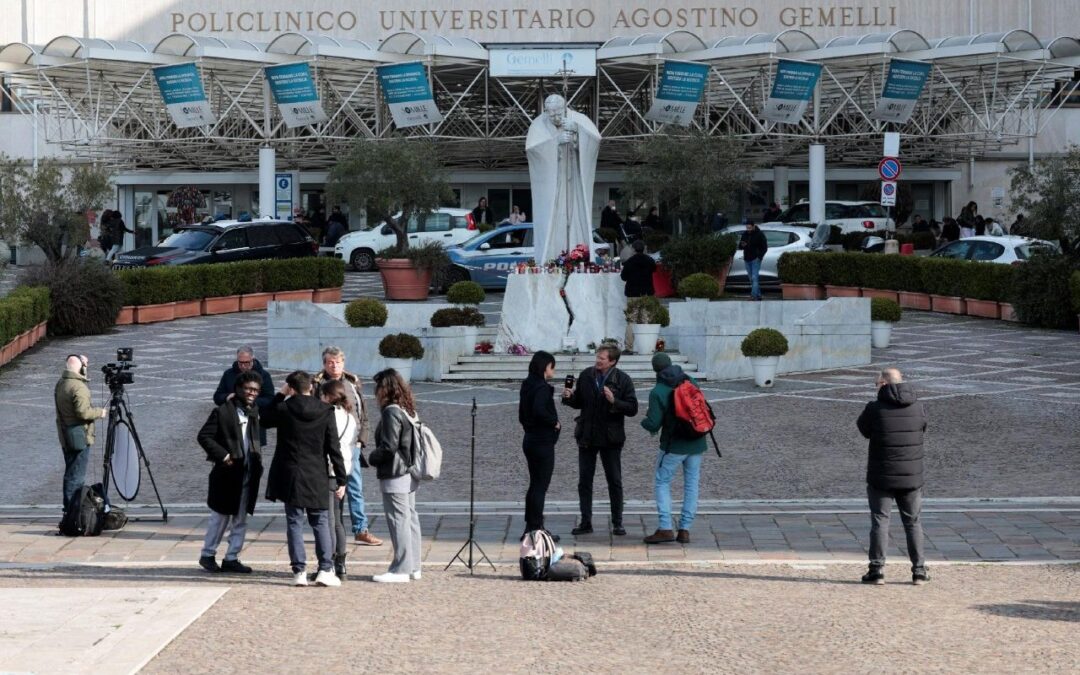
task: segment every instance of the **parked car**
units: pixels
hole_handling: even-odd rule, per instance
[[[804,226],[767,223],[759,226],[765,236],[768,246],[767,252],[763,260],[759,274],[759,284],[770,285],[779,283],[777,268],[780,256],[786,252],[803,252],[809,250],[813,234],[813,230]],[[736,251],[727,278],[727,286],[742,287],[749,287],[750,283],[741,251]],[[740,236],[745,230],[745,225],[732,225],[723,229],[719,234]]]
[[[441,208],[422,218],[414,215],[409,219],[407,230],[410,245],[423,243],[427,241],[440,241],[446,248],[464,242],[477,233],[477,227],[473,222],[469,209]],[[368,230],[347,233],[340,238],[334,249],[334,256],[348,262],[355,271],[372,271],[376,270],[375,255],[378,251],[396,244],[396,236],[391,228],[385,224]],[[394,215],[395,220],[400,217],[399,213]]]
[[[258,259],[272,259],[314,256],[318,254],[318,245],[301,225],[290,222],[265,219],[252,221],[229,220],[180,227],[156,246],[143,247],[119,254],[112,268],[128,268],[153,266],[229,262]]]
[[[842,233],[883,230],[895,232],[895,223],[888,215],[887,208],[873,201],[843,201],[827,200],[825,204],[825,218],[827,224],[839,227]],[[813,225],[810,220],[809,203],[806,199],[801,201],[782,212],[777,221],[761,224],[796,224]]]
[[[505,289],[509,272],[519,264],[534,258],[533,227],[531,223],[498,227],[494,230],[476,235],[464,243],[450,247],[447,252],[451,260],[452,266],[449,277],[449,283],[471,280],[488,289]],[[592,234],[593,240],[591,248],[594,261],[602,255],[611,251],[610,244],[602,239],[595,229]]]
[[[1013,235],[995,236],[986,235],[965,238],[945,244],[928,255],[933,257],[992,262],[1004,264],[1018,264],[1027,260],[1038,250],[1060,254],[1060,246],[1052,242]]]

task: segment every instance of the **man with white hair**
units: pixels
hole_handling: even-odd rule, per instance
[[[63,506],[65,511],[70,507],[78,507],[70,503],[75,495],[85,482],[85,476],[91,448],[94,440],[94,422],[107,416],[107,408],[97,408],[92,406],[87,374],[88,358],[84,355],[69,355],[66,360],[65,368],[54,390],[57,429],[65,463],[63,483]]]
[[[266,408],[272,400],[275,392],[273,383],[270,373],[265,370],[259,360],[255,358],[253,346],[243,345],[237,349],[236,358],[232,366],[224,371],[212,399],[217,407],[234,398],[237,379],[244,373],[253,372],[260,376],[262,384],[260,392],[255,402],[260,411]],[[266,429],[260,427],[260,446],[266,446]]]

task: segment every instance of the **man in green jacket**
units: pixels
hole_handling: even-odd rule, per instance
[[[63,504],[66,511],[72,498],[83,485],[91,448],[94,440],[94,421],[107,417],[108,411],[104,408],[96,408],[91,405],[91,393],[88,385],[87,370],[88,360],[85,355],[69,355],[66,361],[65,369],[54,390],[57,429],[65,463],[63,483]]]
[[[678,365],[672,365],[670,357],[666,353],[658,352],[652,357],[652,366],[657,375],[657,381],[650,393],[647,414],[641,422],[642,427],[654,435],[659,431],[660,439],[655,476],[655,496],[659,519],[658,530],[643,539],[646,544],[656,544],[676,541],[682,544],[690,543],[689,531],[696,514],[701,466],[706,446],[705,438],[690,439],[676,438],[673,432],[674,414],[671,410],[673,391],[678,384],[687,379],[696,384]],[[683,469],[684,487],[684,497],[677,535],[673,530],[671,488],[671,483],[680,465]]]

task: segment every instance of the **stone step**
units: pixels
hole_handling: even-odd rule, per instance
[[[496,371],[519,372],[526,372],[528,368],[528,362],[509,363],[505,362],[460,362],[449,365],[449,372],[489,372]],[[593,361],[568,364],[556,357],[556,372],[571,372],[576,374],[586,367],[593,365]],[[620,360],[618,365],[619,369],[625,372],[652,372],[651,363],[627,364]],[[683,368],[684,372],[693,373],[697,371],[697,365],[693,363],[672,361]]]
[[[519,381],[525,378],[528,370],[524,369],[513,371],[475,371],[443,373],[442,381]],[[655,373],[650,370],[646,371],[624,371],[640,386],[644,383],[647,387],[655,380]],[[695,371],[686,372],[698,381],[704,381],[708,378],[703,374]],[[566,373],[558,373],[552,382],[557,382],[563,379]]]
[[[473,363],[486,363],[523,364],[527,366],[533,355],[489,354],[487,355],[470,355],[458,357],[458,364]],[[557,363],[571,362],[592,365],[595,359],[594,354],[582,354],[570,355],[554,353]],[[631,367],[638,364],[643,365],[651,364],[652,355],[635,355],[624,355],[619,359],[620,369],[624,366]],[[667,352],[673,363],[682,364],[689,362],[689,357],[675,352]]]

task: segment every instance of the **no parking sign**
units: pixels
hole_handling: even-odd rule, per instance
[[[896,206],[896,181],[882,181],[881,186],[881,193],[880,204],[884,206]]]

